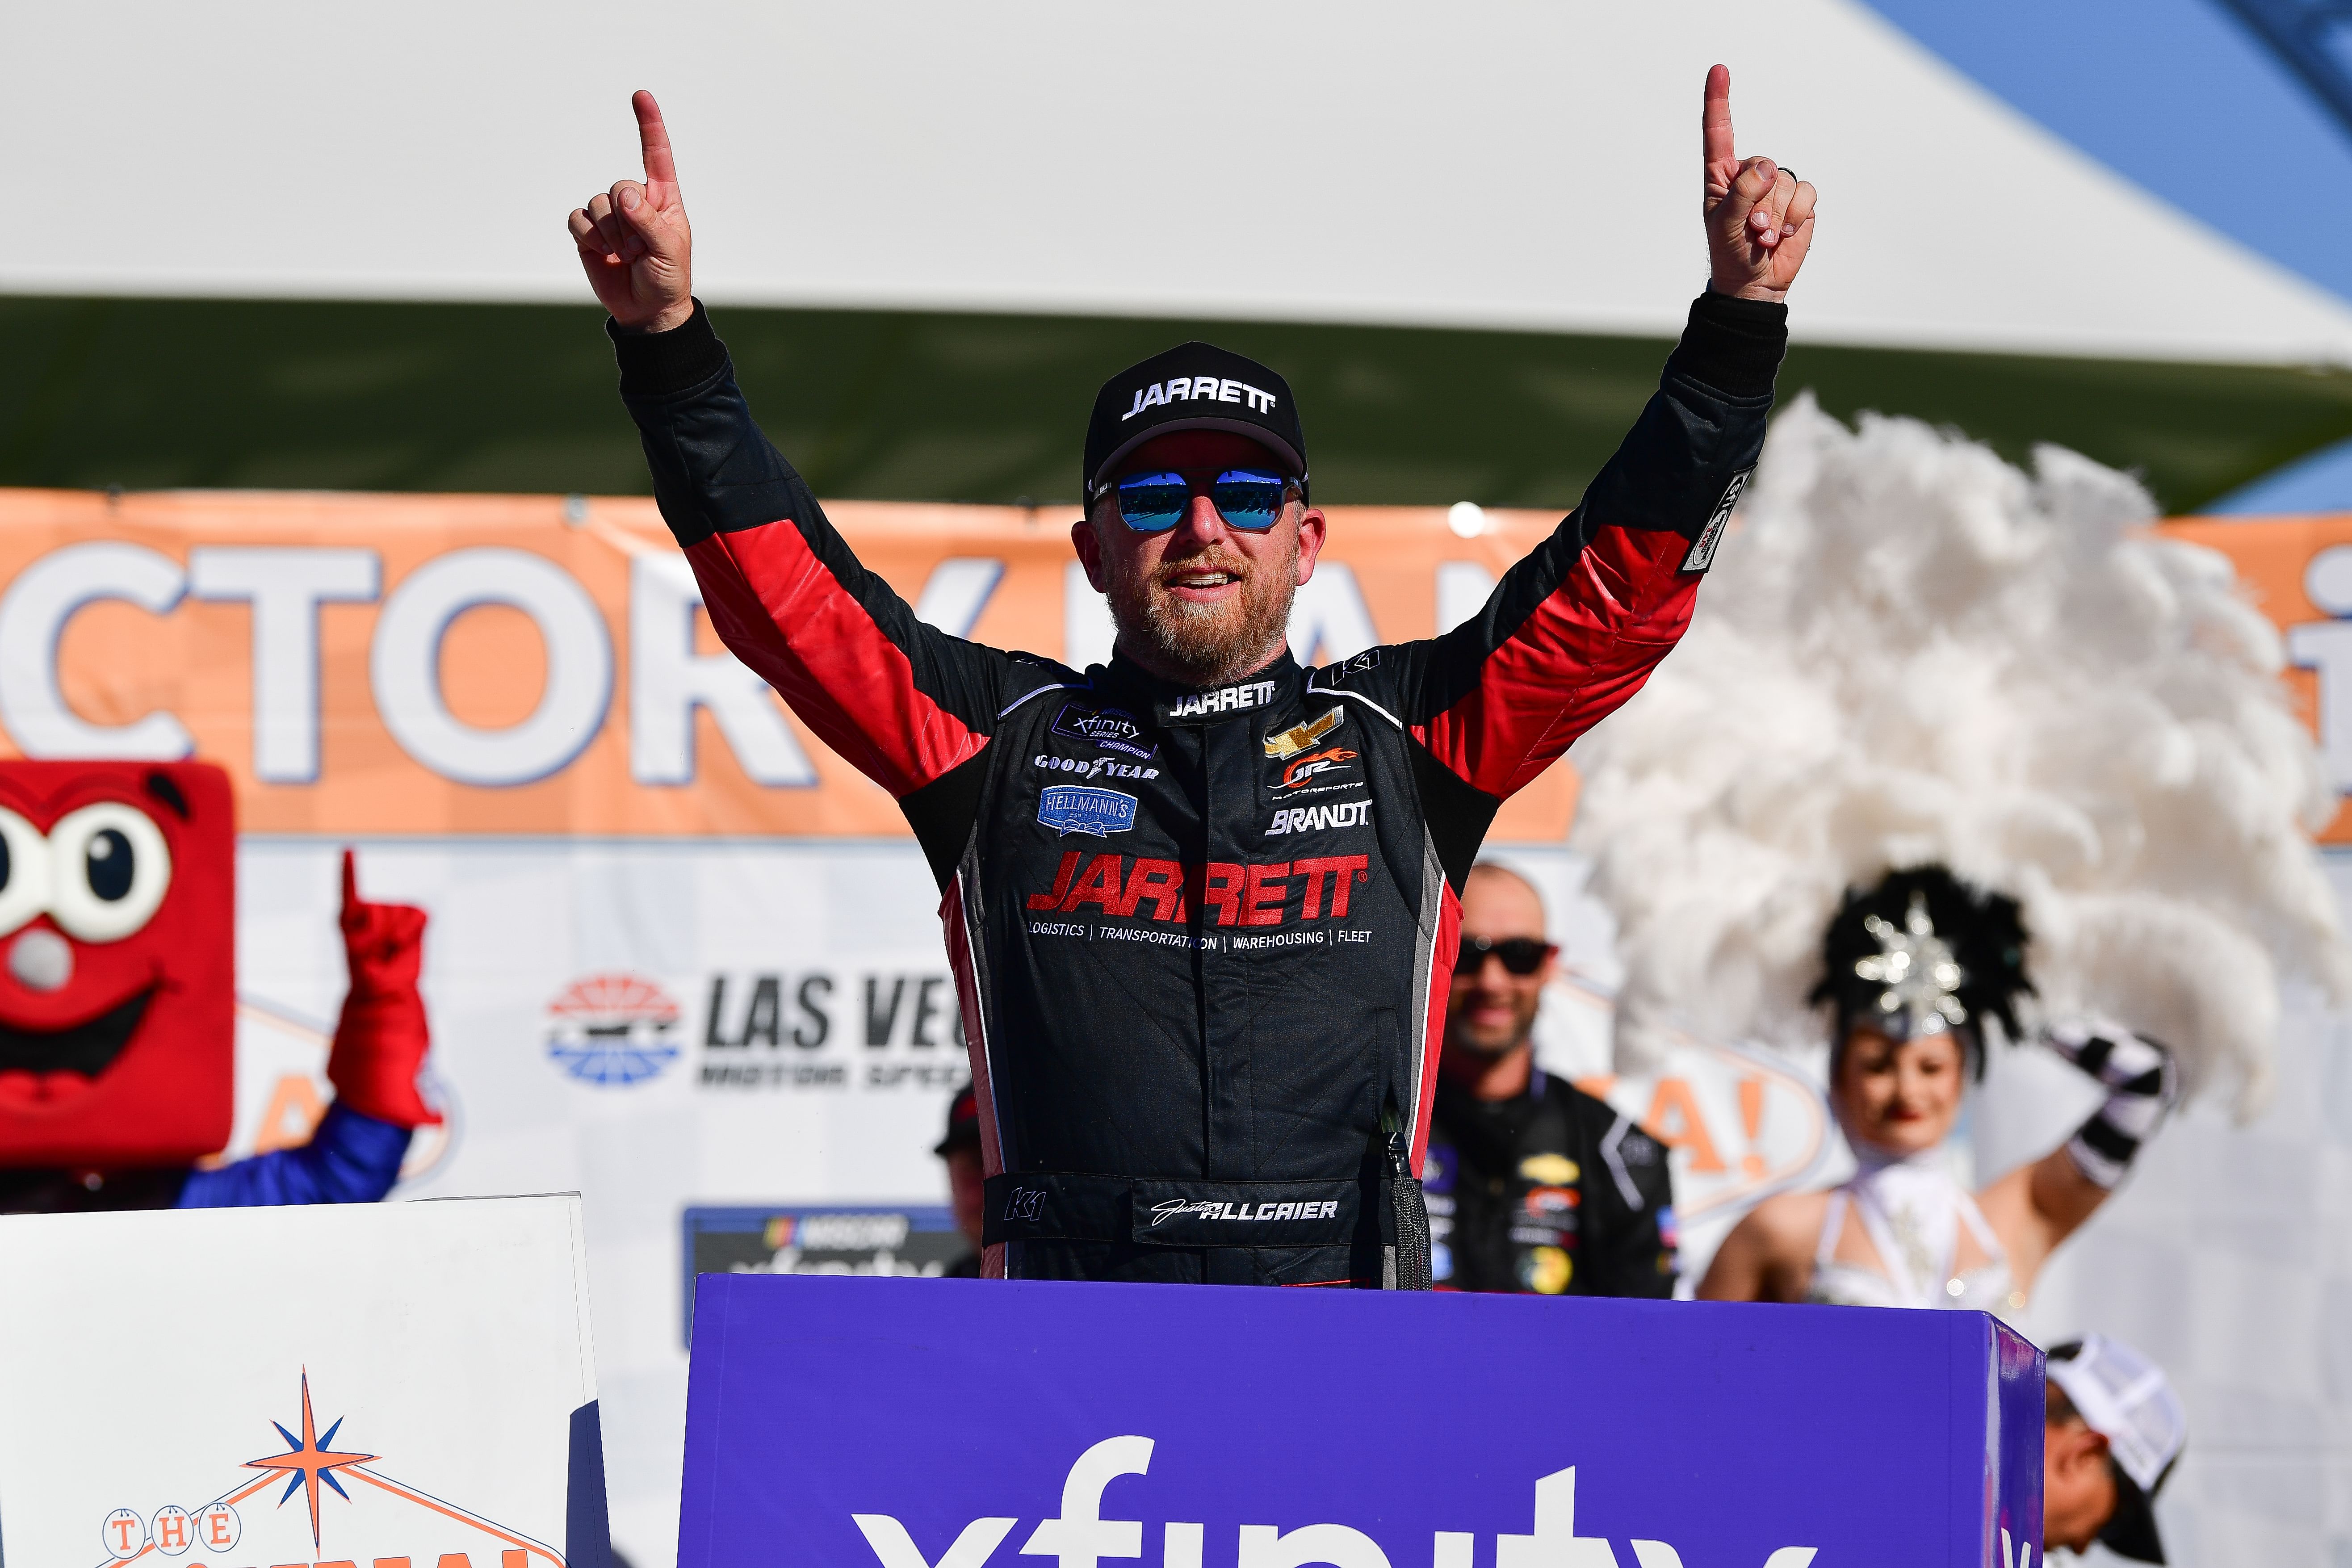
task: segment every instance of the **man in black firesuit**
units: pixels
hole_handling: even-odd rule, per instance
[[[1675,1283],[1675,1226],[1665,1151],[1657,1142],[1604,1102],[1543,1071],[1534,1061],[1533,1030],[1543,993],[1558,964],[1539,894],[1520,876],[1489,862],[1474,866],[1462,893],[1461,948],[1453,978],[1432,1135],[1423,1169],[1433,1240],[1433,1273],[1437,1288],[1466,1290],[1667,1298]]]
[[[950,1101],[944,1135],[933,1151],[947,1169],[953,1215],[958,1228],[971,1244],[971,1251],[944,1269],[944,1278],[979,1278],[983,1247],[983,1194],[985,1180],[977,1099],[974,1089],[967,1085]]]
[[[646,178],[620,182],[570,216],[570,231],[608,322],[663,515],[690,563],[716,631],[824,742],[897,798],[934,874],[972,1062],[986,1179],[985,1273],[1009,1277],[1429,1288],[1428,1225],[1420,1184],[1464,880],[1497,808],[1639,687],[1687,626],[1698,585],[1758,457],[1786,336],[1784,299],[1813,236],[1814,192],[1765,158],[1736,156],[1726,69],[1714,68],[1704,92],[1702,207],[1712,272],[1651,401],[1572,515],[1506,575],[1478,616],[1435,639],[1374,647],[1328,668],[1302,668],[1286,646],[1289,608],[1325,543],[1298,410],[1275,371],[1203,342],[1176,346],[1104,384],[1087,432],[1073,546],[1118,626],[1113,658],[1087,669],[967,642],[929,626],[855,554],[751,417],[723,344],[690,289],[690,236],[667,135],[650,93],[635,97]],[[1185,243],[1114,223],[1088,227],[1077,244]]]

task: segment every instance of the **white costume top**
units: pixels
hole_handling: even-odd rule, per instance
[[[2016,1306],[2014,1282],[2001,1245],[1971,1196],[1948,1173],[1940,1148],[1899,1159],[1855,1141],[1861,1170],[1829,1196],[1815,1256],[1808,1300],[1825,1304],[1972,1310],[1997,1312]],[[1884,1271],[1833,1258],[1849,1206],[1873,1244]],[[1985,1264],[1960,1273],[1954,1268],[1963,1226],[1989,1258]]]

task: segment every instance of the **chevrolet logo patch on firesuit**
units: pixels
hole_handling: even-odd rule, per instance
[[[1547,1185],[1562,1186],[1574,1183],[1581,1173],[1576,1162],[1558,1153],[1540,1153],[1522,1160],[1518,1173],[1525,1179]]]
[[[1265,755],[1269,758],[1286,759],[1308,751],[1323,738],[1344,723],[1345,707],[1334,707],[1318,717],[1280,732],[1267,735],[1264,742]]]

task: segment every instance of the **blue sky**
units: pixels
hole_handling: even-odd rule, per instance
[[[2239,242],[2345,298],[2352,300],[2352,141],[2295,78],[2214,0],[1870,0],[1873,9],[1998,97],[2114,170]],[[2214,504],[2219,512],[2352,508],[2352,442],[2305,460]]]

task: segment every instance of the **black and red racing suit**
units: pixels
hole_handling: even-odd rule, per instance
[[[1697,301],[1654,395],[1573,514],[1505,576],[1477,616],[1436,638],[1381,647],[1310,671],[1286,655],[1246,679],[1207,690],[1170,685],[1120,657],[1084,670],[940,633],[854,556],[803,483],[759,431],[704,310],[667,334],[614,334],[661,510],[690,561],[715,628],[816,735],[898,799],[934,871],[978,1089],[989,1192],[987,1272],[1025,1278],[1426,1287],[1429,1247],[1418,1185],[1457,930],[1457,890],[1500,804],[1635,691],[1688,625],[1699,577],[1759,451],[1786,331],[1784,307],[1706,294]]]

